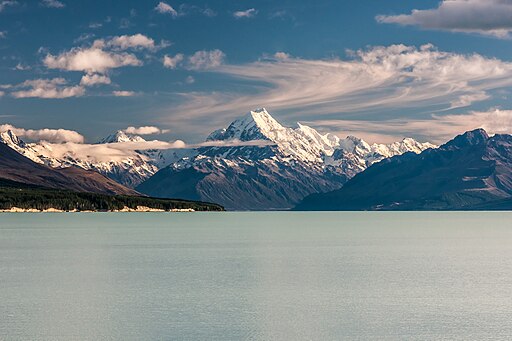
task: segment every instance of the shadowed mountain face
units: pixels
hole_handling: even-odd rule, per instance
[[[408,153],[390,158],[373,165],[346,183],[341,189],[327,193],[312,195],[306,198],[297,206],[295,210],[351,210],[396,209],[408,210],[417,209],[464,209],[478,206],[492,208],[485,204],[495,201],[504,205],[507,201],[502,200],[512,196],[512,135],[496,135],[490,138],[484,130],[478,129],[458,136],[437,149],[428,149],[420,154]]]
[[[93,171],[88,171],[74,167],[62,169],[56,169],[36,163],[20,154],[5,144],[0,142],[0,179],[8,180],[30,185],[59,189],[64,189],[82,192],[90,192],[108,194],[114,194],[137,195],[136,191],[127,188]]]
[[[293,207],[309,194],[330,191],[340,188],[348,179],[370,165],[387,157],[409,151],[419,152],[434,145],[408,139],[389,145],[370,145],[360,139],[353,137],[342,139],[331,134],[321,134],[314,129],[300,124],[296,129],[282,126],[264,109],[258,109],[233,122],[226,128],[213,132],[206,140],[213,146],[198,148],[195,154],[183,158],[161,170],[136,188],[139,192],[158,197],[175,197],[219,203],[228,209],[247,210],[270,210],[289,209]]]

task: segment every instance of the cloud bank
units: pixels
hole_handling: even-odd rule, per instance
[[[7,124],[2,124],[4,125],[0,125],[0,132],[4,132],[10,130],[14,132],[18,137],[27,138],[31,140],[38,141],[44,140],[53,143],[63,143],[67,142],[78,143],[84,143],[84,138],[82,135],[75,131],[63,129],[50,129],[46,128],[37,130],[20,128]]]
[[[475,33],[503,38],[509,38],[512,31],[512,0],[444,0],[439,3],[438,8],[423,10],[414,9],[410,14],[390,15],[380,15],[376,17],[376,20],[381,23],[417,26],[426,29],[434,29],[458,32]]]

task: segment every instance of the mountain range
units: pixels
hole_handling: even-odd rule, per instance
[[[0,142],[0,181],[5,181],[34,186],[49,188],[70,190],[80,192],[86,192],[106,194],[139,195],[135,190],[125,187],[118,183],[94,171],[89,171],[76,167],[69,167],[56,169],[40,164],[36,163],[20,154],[6,145]]]
[[[231,210],[282,210],[294,208],[298,210],[437,210],[508,209],[512,207],[512,135],[500,134],[490,136],[482,129],[466,132],[438,147],[430,143],[421,143],[409,138],[390,144],[370,144],[354,136],[342,138],[332,134],[323,134],[312,128],[299,123],[296,128],[284,127],[264,109],[257,109],[232,122],[225,128],[213,131],[204,142],[194,147],[184,145],[179,148],[168,142],[145,140],[139,136],[119,131],[93,144],[35,142],[26,143],[9,130],[0,133],[0,180],[12,187],[10,183],[83,192],[173,198],[217,203]]]
[[[229,209],[246,210],[281,210],[293,207],[309,194],[325,192],[338,189],[349,179],[372,164],[389,157],[407,152],[417,153],[436,146],[429,143],[420,143],[412,139],[406,139],[389,145],[379,144],[370,145],[361,139],[352,136],[342,139],[332,134],[322,134],[310,127],[300,124],[295,128],[284,127],[278,122],[263,108],[250,112],[243,117],[234,121],[226,128],[214,131],[205,141],[211,145],[195,149],[194,153],[179,160],[160,170],[154,175],[136,188],[140,192],[159,197],[180,197],[219,203]]]
[[[429,143],[420,143],[412,139],[407,139],[391,144],[368,144],[364,140],[351,136],[342,139],[332,134],[322,134],[310,127],[299,123],[297,128],[284,127],[264,109],[257,109],[230,123],[227,128],[216,130],[208,136],[205,142],[196,148],[169,148],[167,143],[160,141],[146,141],[140,136],[118,131],[94,144],[80,144],[72,143],[56,144],[43,141],[30,143],[24,142],[11,131],[0,132],[0,141],[36,163],[58,169],[71,167],[95,171],[125,186],[151,196],[179,198],[220,203],[229,209],[248,210],[290,209],[310,194],[332,191],[339,188],[349,179],[369,166],[386,158],[409,151],[417,153],[436,146]]]
[[[373,165],[347,182],[341,189],[326,193],[310,195],[297,206],[296,210],[449,210],[458,209],[462,210],[481,209],[512,209],[512,136],[499,134],[490,137],[482,128],[458,136],[436,149],[429,149],[419,154],[409,153],[386,159]]]

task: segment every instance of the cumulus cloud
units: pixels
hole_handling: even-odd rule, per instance
[[[69,86],[64,78],[54,78],[52,79],[42,79],[28,80],[13,87],[15,91],[11,92],[11,95],[16,98],[34,98],[57,99],[82,96],[85,92],[84,87],[78,85],[74,86]]]
[[[54,143],[66,143],[64,142],[83,143],[84,141],[84,137],[76,131],[63,129],[47,129],[49,128],[35,130],[31,129],[18,128],[9,124],[0,125],[0,132],[4,132],[8,130],[12,131],[17,135],[23,138],[27,138],[31,140],[38,141],[42,140]]]
[[[237,11],[233,13],[233,16],[238,19],[245,18],[251,18],[257,15],[259,11],[254,8],[251,8],[244,11]]]
[[[97,40],[93,43],[93,47],[102,48],[107,47],[119,50],[138,49],[142,49],[155,50],[162,47],[167,47],[168,43],[163,41],[161,45],[156,45],[154,40],[144,35],[139,33],[140,34],[115,36],[110,39],[106,40],[101,39]]]
[[[157,6],[155,8],[156,11],[162,14],[168,14],[172,16],[173,17],[178,17],[178,12],[170,5],[164,2],[159,2]]]
[[[7,31],[0,31],[0,39],[5,39],[7,36]]]
[[[225,54],[220,50],[217,49],[209,51],[201,50],[203,51],[198,51],[188,58],[187,68],[191,70],[205,70],[217,68],[223,64],[225,58]]]
[[[112,94],[116,97],[131,97],[136,95],[136,93],[132,91],[113,91]]]
[[[372,112],[386,113],[394,116],[407,115],[408,109],[435,111],[464,106],[492,97],[492,91],[512,85],[512,63],[475,54],[467,55],[439,51],[431,45],[425,45],[418,48],[404,45],[392,45],[386,47],[380,46],[351,52],[348,59],[311,60],[298,58],[274,59],[265,59],[242,65],[223,65],[209,71],[223,74],[237,81],[247,82],[243,92],[225,92],[205,93],[197,92],[185,94],[183,104],[175,108],[176,112],[187,112],[186,116],[175,115],[166,122],[174,124],[194,123],[206,117],[226,121],[250,109],[265,106],[273,110],[286,110],[290,118],[295,117],[299,120],[307,116],[340,117]]]
[[[18,3],[18,1],[12,0],[3,0],[1,1],[0,2],[0,12],[1,12],[8,7],[17,5]]]
[[[444,0],[439,3],[438,8],[422,10],[415,9],[410,14],[390,15],[380,15],[376,17],[376,20],[381,23],[417,26],[426,29],[435,29],[459,32],[475,33],[503,38],[509,37],[512,30],[512,1],[508,0]]]
[[[117,68],[127,66],[139,66],[143,63],[134,55],[129,53],[123,52],[118,53],[109,51],[105,51],[100,48],[94,47],[88,48],[74,48],[69,51],[56,55],[47,54],[43,61],[46,67],[53,69],[58,69],[70,71],[103,72],[109,69]]]
[[[178,54],[177,54],[173,57],[166,55],[165,55],[163,59],[163,63],[164,67],[172,69],[176,69],[179,63],[180,64],[184,59],[184,55],[180,53]]]
[[[49,8],[64,8],[65,6],[66,5],[62,2],[57,0],[42,0],[41,3],[42,6]]]
[[[81,78],[80,85],[86,86],[90,86],[104,84],[111,84],[111,80],[108,76],[100,74],[86,74]]]
[[[282,52],[277,52],[274,54],[274,58],[280,60],[285,60],[290,58],[291,57],[288,53]]]
[[[153,126],[149,126],[135,127],[131,126],[123,130],[124,132],[128,134],[143,135],[147,135],[162,134],[167,133],[170,131],[166,129],[161,129],[157,127]]]

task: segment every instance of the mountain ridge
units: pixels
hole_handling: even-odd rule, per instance
[[[407,153],[387,159],[370,167],[347,182],[341,189],[322,194],[314,194],[304,199],[295,209],[300,210],[373,210],[452,209],[462,209],[485,204],[487,202],[506,199],[512,196],[512,135],[495,135],[491,137],[481,128],[459,135],[436,149],[429,149],[419,154]]]

